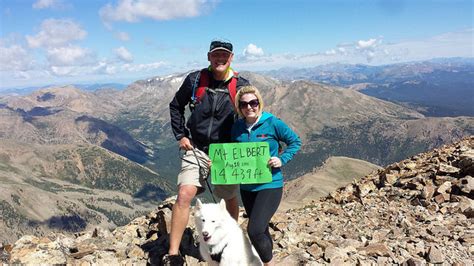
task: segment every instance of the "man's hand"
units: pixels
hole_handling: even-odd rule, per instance
[[[273,168],[279,168],[283,165],[282,164],[281,160],[277,157],[271,157],[268,162],[268,165]]]
[[[192,150],[193,148],[193,146],[190,139],[186,137],[184,137],[179,140],[179,148],[183,150]]]

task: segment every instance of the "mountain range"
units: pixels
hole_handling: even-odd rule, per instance
[[[121,90],[127,87],[127,85],[119,83],[96,83],[92,84],[70,84],[74,87],[86,91],[90,91],[92,92],[97,90],[112,89],[117,90]],[[0,95],[27,95],[35,91],[42,89],[50,88],[55,87],[63,87],[56,85],[48,85],[44,86],[34,86],[28,87],[8,88],[4,88],[0,89]]]
[[[187,73],[136,81],[123,90],[105,89],[93,91],[84,91],[73,86],[51,87],[37,90],[27,95],[0,95],[0,186],[3,192],[0,197],[2,219],[0,226],[2,241],[13,241],[23,234],[33,232],[40,235],[53,231],[72,231],[98,225],[109,227],[123,224],[140,212],[151,208],[175,192],[175,180],[180,164],[178,147],[171,133],[168,105]],[[474,118],[469,116],[449,117],[430,117],[412,108],[366,95],[359,91],[307,80],[289,81],[251,72],[240,72],[261,90],[268,110],[283,120],[297,132],[303,141],[302,149],[284,169],[287,179],[296,179],[312,172],[331,156],[345,156],[383,166],[470,135],[474,135]],[[351,178],[351,174],[343,176],[344,182]]]
[[[264,74],[285,80],[310,80],[315,82],[334,85],[356,90],[370,96],[404,105],[413,108],[426,115],[439,117],[448,116],[474,116],[474,58],[445,58],[422,61],[376,66],[363,65],[333,64],[323,65],[311,68],[293,69],[284,69],[263,72]]]

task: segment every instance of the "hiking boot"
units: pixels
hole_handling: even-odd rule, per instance
[[[163,257],[162,262],[162,264],[165,266],[183,266],[185,261],[184,260],[183,256],[179,255],[171,255],[167,254]]]

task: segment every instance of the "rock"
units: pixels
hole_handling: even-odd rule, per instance
[[[81,243],[79,247],[75,247],[70,249],[70,256],[74,258],[75,259],[80,259],[86,256],[94,253],[97,249],[98,248],[94,245],[89,245],[83,244]]]
[[[441,174],[457,174],[460,170],[459,168],[446,164],[442,163],[439,166],[439,170],[437,171]]]
[[[328,196],[308,205],[275,214],[270,224],[270,233],[274,240],[274,257],[277,265],[399,265],[452,264],[471,265],[474,252],[474,232],[471,227],[474,216],[474,202],[472,188],[474,164],[474,135],[451,145],[447,145],[391,165],[384,169],[370,174],[334,191]],[[42,263],[76,265],[158,265],[169,244],[169,225],[174,198],[166,201],[150,214],[135,219],[127,225],[117,228],[112,232],[98,228],[90,231],[76,233],[70,237],[55,235],[47,238],[43,237],[24,236],[9,249],[7,244],[0,247],[0,259],[4,260],[6,254],[11,256],[6,263],[38,264]],[[206,265],[199,260],[194,223],[190,222],[184,233],[181,250],[186,259],[188,265]],[[245,229],[248,219],[240,217],[241,226]]]
[[[395,184],[398,179],[398,176],[393,174],[385,174],[383,179],[386,183],[391,185]]]
[[[421,197],[428,200],[431,199],[434,194],[435,190],[435,187],[431,185],[426,185],[428,186],[423,187],[422,194],[421,192]]]
[[[139,246],[135,245],[131,246],[133,247],[128,248],[126,252],[127,256],[127,257],[131,258],[135,258],[144,259],[145,257],[145,252]]]
[[[390,250],[389,250],[385,244],[381,243],[373,243],[375,244],[370,244],[367,246],[358,248],[359,253],[368,256],[390,256],[391,254]]]
[[[307,251],[313,258],[318,259],[322,257],[324,253],[322,249],[316,244],[312,244],[307,250]]]
[[[279,265],[301,265],[300,262],[300,260],[296,255],[290,254],[281,259],[280,260],[278,264]]]
[[[474,218],[474,208],[471,203],[471,206],[470,206],[467,208],[462,212],[466,217],[470,219],[473,218]]]
[[[474,193],[474,178],[470,176],[465,176],[467,177],[464,177],[459,180],[460,182],[459,186],[461,191],[464,193],[473,195],[472,194]]]
[[[390,230],[386,229],[382,229],[384,230],[379,230],[373,233],[372,238],[372,243],[380,243],[384,241],[389,233],[390,233]]]
[[[416,255],[421,256],[419,257],[424,257],[425,253],[425,244],[423,240],[419,241],[421,242],[416,243],[414,251]]]
[[[360,192],[360,197],[364,197],[369,193],[376,190],[377,188],[373,182],[365,182],[363,183],[358,185],[358,188]]]
[[[413,170],[417,169],[418,165],[414,162],[409,162],[405,164],[405,168],[410,169],[408,170]]]
[[[0,244],[0,261],[3,265],[3,263],[7,263],[10,259],[10,255],[11,251],[13,248],[13,246],[9,244]]]
[[[16,242],[14,247],[11,252],[10,263],[33,264],[39,265],[40,264],[66,264],[67,260],[66,255],[63,251],[65,248],[60,245],[57,241],[52,241],[47,238],[39,238],[32,236],[24,236]]]
[[[341,249],[336,247],[330,246],[324,250],[324,255],[323,255],[325,260],[332,263],[335,263],[336,259],[339,259],[343,261],[348,258],[347,254]]]
[[[437,204],[440,204],[446,201],[449,201],[450,197],[450,194],[446,193],[442,193],[440,194],[436,195],[434,199]]]
[[[409,259],[405,261],[402,265],[405,266],[421,266],[426,265],[426,262],[423,260],[415,258],[409,258]]]
[[[377,257],[377,265],[385,265],[390,264],[391,260],[389,257],[385,257],[379,256],[381,257]]]
[[[442,252],[435,246],[431,246],[429,249],[427,256],[427,261],[434,264],[439,263],[443,263],[445,260],[445,258]]]
[[[452,183],[449,181],[447,181],[442,184],[442,185],[438,187],[437,192],[437,193],[444,194],[451,192],[451,187]]]
[[[470,150],[470,151],[464,153],[460,155],[460,160],[458,164],[458,165],[461,169],[462,174],[467,175],[474,176],[474,150]]]

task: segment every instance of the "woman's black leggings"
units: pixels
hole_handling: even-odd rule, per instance
[[[278,208],[282,197],[282,188],[276,188],[274,189],[267,189],[255,192],[252,192],[241,190],[241,196],[244,207],[249,217],[248,227],[247,229],[249,237],[258,254],[263,262],[265,263],[269,262],[272,258],[273,241],[269,232],[269,222],[272,217]]]

